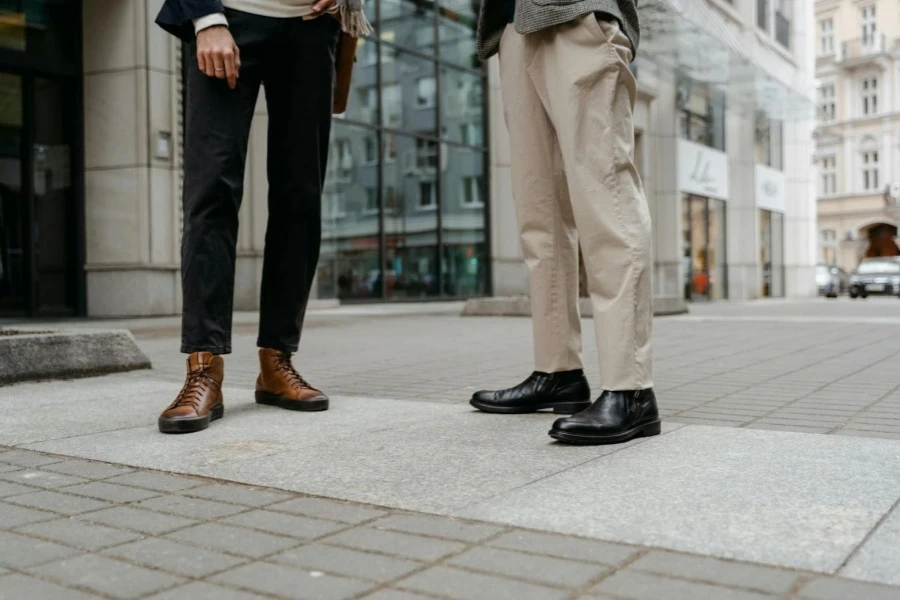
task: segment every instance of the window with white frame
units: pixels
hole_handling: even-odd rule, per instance
[[[825,83],[820,86],[818,90],[819,98],[819,104],[823,121],[828,122],[834,121],[836,117],[836,88],[834,83]]]
[[[833,229],[825,229],[820,232],[823,253],[822,258],[825,265],[835,265],[837,261],[837,250],[838,246],[837,235],[837,231]]]
[[[876,5],[874,4],[860,8],[860,20],[862,32],[862,45],[869,47],[874,45],[877,32]]]
[[[835,51],[834,38],[834,20],[830,18],[828,19],[824,19],[819,22],[819,34],[820,38],[819,53],[822,56],[828,56],[833,55]]]
[[[476,208],[483,207],[482,191],[482,177],[478,176],[467,176],[462,178],[462,191],[461,206],[469,208]]]
[[[836,178],[836,156],[828,156],[822,158],[820,171],[821,175],[821,195],[825,196],[837,193]]]
[[[436,86],[436,81],[434,77],[419,78],[417,81],[416,108],[432,108],[435,106]]]
[[[861,84],[861,93],[862,99],[861,107],[863,116],[874,115],[878,113],[878,77],[872,76],[863,80]]]
[[[862,151],[861,161],[862,165],[862,176],[863,190],[868,191],[876,191],[880,188],[879,173],[879,155],[878,150],[871,149]]]

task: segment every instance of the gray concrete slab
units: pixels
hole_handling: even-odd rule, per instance
[[[840,576],[893,585],[900,585],[900,509],[895,508],[893,512],[885,519],[853,556],[844,568],[840,572]]]
[[[691,426],[454,512],[458,516],[714,556],[833,573],[900,497],[900,463],[896,459],[900,445],[890,441],[712,427]]]
[[[216,471],[227,465],[240,471],[239,462],[297,451],[322,443],[356,438],[366,432],[429,420],[438,420],[467,409],[430,403],[364,398],[333,397],[331,410],[319,413],[288,412],[275,408],[256,405],[251,389],[224,388],[225,417],[200,435],[182,436],[164,436],[158,432],[156,421],[158,414],[178,391],[179,386],[171,384],[165,393],[146,394],[130,398],[128,403],[111,399],[86,404],[78,402],[67,408],[69,421],[78,420],[78,424],[61,425],[84,433],[76,437],[59,437],[51,428],[42,430],[39,415],[21,403],[22,426],[30,430],[28,447],[32,449],[161,470],[200,473],[204,467],[211,467]],[[90,424],[91,416],[78,412],[83,404],[94,415],[121,407],[120,423],[127,424],[127,428],[107,427],[96,420]],[[121,385],[123,394],[134,385],[126,382]]]

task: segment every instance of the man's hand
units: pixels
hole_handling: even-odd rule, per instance
[[[226,79],[230,88],[235,89],[239,75],[240,65],[240,52],[228,28],[224,26],[218,25],[201,30],[197,35],[197,57],[200,70],[208,76],[220,79]],[[324,2],[334,0],[320,0]]]
[[[321,14],[333,10],[336,4],[336,0],[318,0],[312,7],[313,14]]]

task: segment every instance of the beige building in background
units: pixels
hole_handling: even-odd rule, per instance
[[[816,159],[819,169],[818,198],[819,260],[852,271],[865,256],[891,256],[900,254],[897,244],[898,222],[897,198],[900,194],[900,70],[900,3],[893,0],[817,0],[815,4],[816,22],[816,69],[819,111],[819,123],[816,133]]]

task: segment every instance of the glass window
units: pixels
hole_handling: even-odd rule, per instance
[[[481,75],[457,69],[443,67],[441,71],[442,101],[442,138],[454,142],[481,147],[484,143],[483,120],[483,79]]]
[[[822,121],[829,122],[835,121],[836,116],[836,92],[834,83],[829,83],[819,86],[818,91]]]
[[[384,103],[385,125],[411,132],[426,132],[430,135],[436,135],[436,107],[435,66],[434,62],[398,50],[394,60],[387,64],[382,64],[382,83],[384,91],[383,99]]]
[[[24,237],[26,229],[26,217],[21,185],[23,121],[23,83],[21,77],[0,72],[0,311],[24,309],[27,299],[27,275],[25,269],[25,256],[27,251]]]
[[[875,191],[879,189],[879,154],[877,150],[862,152],[863,186],[864,191]]]
[[[433,4],[403,0],[381,0],[381,22],[379,26],[380,31],[389,32],[389,36],[380,38],[403,48],[413,49],[425,54],[433,55],[435,50],[434,11]],[[374,6],[375,2],[366,3]]]
[[[484,109],[484,67],[475,59],[475,27],[478,2],[454,0],[431,4],[408,0],[380,0],[380,23],[374,22],[376,34],[361,40],[348,113],[336,117],[323,198],[323,251],[319,279],[319,297],[338,297],[344,299],[390,299],[484,294],[487,288],[488,252],[485,242],[486,175],[483,168],[485,152]],[[368,11],[377,3],[368,2]]]
[[[679,124],[681,137],[690,141],[724,151],[725,147],[725,92],[704,82],[697,82],[685,76],[679,76],[677,86],[676,104],[679,112]]]
[[[683,243],[684,295],[686,300],[719,300],[727,297],[726,226],[726,206],[724,201],[689,195],[683,197]]]
[[[833,55],[835,51],[834,38],[834,24],[833,19],[824,19],[819,22],[819,54],[822,56],[829,56]]]
[[[323,240],[317,280],[318,297],[335,297],[343,299],[381,297],[376,286],[374,273],[378,273],[379,255],[379,225],[378,162],[371,163],[367,154],[372,139],[378,140],[372,130],[336,120],[333,126],[331,150],[323,190]]]
[[[860,21],[862,32],[862,40],[863,46],[872,46],[875,44],[877,29],[876,5],[871,5],[860,8]]]
[[[383,173],[386,188],[393,188],[393,210],[385,211],[384,222],[386,242],[385,277],[386,293],[388,298],[416,297],[437,295],[441,292],[437,281],[438,269],[437,169],[420,164],[416,161],[408,162],[403,161],[384,166]],[[396,141],[400,154],[418,156],[420,148],[430,147],[432,142],[408,136],[397,135]]]
[[[864,79],[861,84],[861,90],[862,100],[861,105],[862,111],[862,115],[866,116],[870,115],[874,115],[878,113],[878,77],[874,76],[869,78]]]
[[[763,165],[779,170],[783,170],[783,123],[778,120],[774,120],[760,115],[757,119],[757,139],[756,143],[757,155],[757,163]]]
[[[472,69],[482,70],[478,60],[474,35],[477,19],[477,10],[480,2],[468,0],[443,0],[440,7],[438,28],[441,60]]]
[[[485,155],[483,151],[447,145],[447,162],[441,172],[442,198],[442,225],[444,293],[453,296],[483,295],[486,291],[487,251],[485,240],[485,184],[484,171]]]

